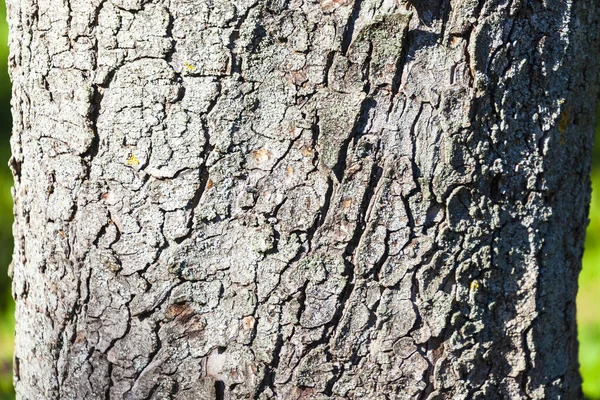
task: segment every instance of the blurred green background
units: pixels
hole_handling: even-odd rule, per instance
[[[14,308],[10,292],[10,283],[7,274],[7,269],[12,253],[12,237],[11,233],[12,217],[12,200],[10,192],[12,178],[7,165],[10,154],[9,141],[11,123],[10,110],[10,84],[7,72],[8,49],[7,44],[7,30],[4,1],[0,0],[0,400],[14,399],[11,376],[12,372],[11,362],[13,347]],[[580,361],[584,384],[584,393],[588,399],[600,399],[600,122],[596,131],[597,143],[594,154],[594,167],[592,175],[593,187],[592,203],[590,210],[590,224],[587,230],[586,251],[583,262],[583,270],[580,276],[580,292],[577,300],[580,348]]]
[[[11,364],[13,345],[13,338],[14,312],[12,298],[10,294],[10,283],[7,274],[7,269],[12,253],[12,235],[11,231],[12,219],[12,199],[10,191],[12,179],[7,163],[10,156],[9,139],[11,126],[10,107],[10,86],[7,68],[8,49],[7,44],[7,28],[4,1],[0,0],[0,400],[14,399],[12,388],[12,368]]]

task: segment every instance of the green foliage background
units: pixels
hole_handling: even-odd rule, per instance
[[[11,123],[10,112],[10,84],[7,69],[8,50],[7,45],[7,28],[4,1],[0,1],[0,400],[6,400],[14,398],[11,379],[12,369],[11,363],[13,346],[14,309],[10,291],[10,282],[6,272],[12,253],[12,199],[10,191],[12,184],[12,178],[7,165],[10,156],[9,139]]]
[[[600,399],[600,106],[597,113],[596,142],[594,149],[592,175],[592,197],[589,216],[590,221],[586,234],[585,251],[583,261],[583,268],[579,278],[579,293],[577,299],[577,316],[580,346],[579,350],[580,368],[583,379],[583,385],[584,393],[588,399]]]
[[[10,284],[7,272],[12,253],[12,199],[10,191],[12,184],[12,178],[7,165],[10,156],[9,141],[11,127],[10,108],[10,84],[7,72],[8,49],[7,44],[7,31],[4,2],[0,0],[0,400],[14,399],[11,376],[12,372],[11,362],[13,347],[14,308],[10,292]],[[577,300],[580,349],[580,361],[584,384],[584,391],[587,398],[600,400],[600,108],[599,112],[599,123],[596,130],[597,144],[594,154],[594,166],[592,175],[593,187],[592,203],[590,210],[590,224],[587,230],[586,250],[583,262],[583,270],[580,276],[580,292]]]

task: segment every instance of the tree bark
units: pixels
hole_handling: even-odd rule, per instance
[[[14,125],[11,164],[15,178],[13,285],[17,319],[14,382],[19,399],[552,399],[581,397],[575,318],[575,300],[590,194],[589,176],[598,80],[600,0],[523,0],[354,0],[79,0],[8,0]]]

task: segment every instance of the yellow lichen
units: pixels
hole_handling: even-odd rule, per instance
[[[138,166],[140,163],[139,159],[133,154],[132,153],[126,162],[127,165],[132,166]]]
[[[473,280],[470,285],[470,289],[471,291],[475,291],[479,289],[480,288],[480,284],[478,280]]]
[[[191,64],[186,62],[184,65],[185,69],[190,72],[192,72],[196,70],[196,66],[195,66]]]

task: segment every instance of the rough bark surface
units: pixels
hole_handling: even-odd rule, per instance
[[[321,0],[7,0],[11,34],[14,130],[12,138],[15,206],[13,282],[17,319],[14,381],[19,399],[520,399],[576,398],[580,396],[574,303],[590,194],[589,174],[595,104],[598,97],[599,0],[528,0]]]

